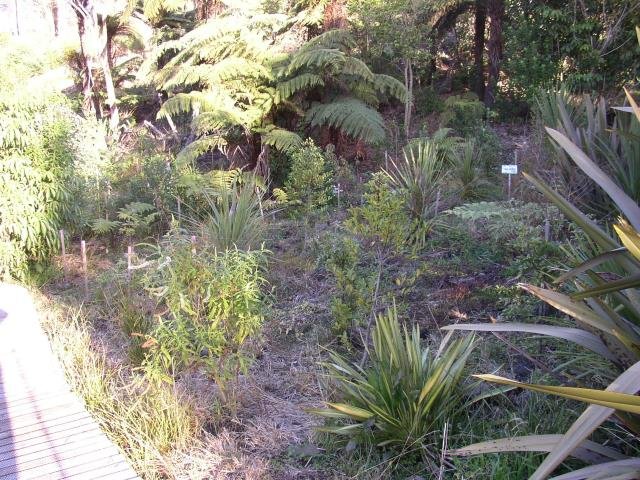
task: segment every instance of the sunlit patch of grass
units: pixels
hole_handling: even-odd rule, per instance
[[[40,298],[40,307],[42,326],[49,337],[53,351],[59,359],[71,388],[83,399],[87,408],[113,442],[117,444],[128,457],[135,468],[147,478],[159,477],[163,469],[164,458],[174,450],[183,448],[201,433],[201,424],[196,412],[194,399],[181,392],[176,386],[148,383],[125,366],[106,356],[104,350],[94,337],[82,308],[64,307],[44,298]]]

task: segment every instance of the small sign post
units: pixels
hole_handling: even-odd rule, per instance
[[[518,172],[518,168],[517,164],[512,164],[514,165],[502,165],[501,169],[501,173],[503,174],[507,174],[508,176],[508,200],[512,199],[511,198],[511,179],[512,175],[516,175]]]

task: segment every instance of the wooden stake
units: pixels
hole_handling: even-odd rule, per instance
[[[549,242],[551,239],[551,235],[550,222],[548,217],[546,217],[545,220],[544,229],[545,241]]]
[[[261,214],[261,218],[264,218],[264,213],[261,198],[260,191],[259,193],[259,189],[256,185],[255,191],[258,199],[260,214]]]
[[[65,238],[63,229],[60,229],[59,231],[61,247],[61,253],[62,257],[65,257],[66,253]]]
[[[437,216],[439,212],[439,207],[441,195],[441,190],[439,189],[438,188],[437,192],[435,204],[435,216]]]
[[[87,261],[86,244],[85,240],[81,240],[81,252],[82,268],[84,279],[84,284],[85,296],[88,296],[88,270]]]
[[[127,269],[129,276],[132,269],[133,245],[129,245],[127,249]]]
[[[191,251],[195,256],[196,252],[196,236],[194,235],[192,235],[191,238],[192,247]]]

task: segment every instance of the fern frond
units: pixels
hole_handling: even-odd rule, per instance
[[[216,148],[226,145],[227,141],[223,137],[215,135],[202,137],[194,141],[181,150],[176,157],[176,162],[179,164],[184,165],[194,161],[199,157],[205,153]]]
[[[194,118],[191,125],[193,132],[199,136],[218,131],[225,128],[246,124],[246,117],[243,112],[236,109],[229,109],[219,108],[213,111],[201,113]]]
[[[406,102],[408,93],[403,83],[391,76],[382,74],[374,75],[373,85],[376,90],[384,94],[388,94],[402,102]]]
[[[280,128],[275,128],[262,135],[262,143],[269,145],[282,152],[289,152],[298,148],[302,145],[302,138],[296,133]]]
[[[356,44],[354,38],[348,30],[344,29],[334,29],[323,33],[309,40],[301,49],[303,51],[321,49],[332,49],[347,50],[354,47]]]
[[[306,121],[312,126],[327,126],[339,129],[344,133],[352,137],[360,139],[372,143],[377,143],[383,140],[386,135],[384,122],[382,116],[378,112],[359,100],[354,98],[340,98],[328,104],[316,104],[309,109],[305,117]]]
[[[187,93],[180,93],[168,99],[162,106],[158,112],[157,118],[163,118],[168,115],[174,116],[195,111],[202,113],[209,111],[223,110],[241,116],[241,110],[235,107],[235,101],[224,89],[214,89],[205,91],[195,91]]]
[[[361,60],[355,57],[347,56],[342,67],[340,73],[349,75],[353,75],[361,78],[366,81],[370,82],[374,82],[375,78],[373,73],[365,63]]]
[[[300,51],[294,54],[287,69],[286,74],[289,75],[304,67],[309,67],[330,68],[339,71],[345,60],[345,54],[338,49],[319,48],[310,50],[306,49]]]
[[[163,13],[174,13],[183,9],[186,2],[183,0],[143,0],[143,13],[150,21],[154,22],[160,19]]]
[[[361,82],[356,82],[349,86],[349,90],[351,95],[361,100],[365,103],[373,107],[377,108],[379,105],[379,100],[378,95],[370,83],[359,81]]]
[[[317,86],[324,86],[325,83],[321,76],[313,73],[303,73],[283,82],[279,83],[276,88],[278,93],[282,99],[287,99],[299,91],[313,88]]]

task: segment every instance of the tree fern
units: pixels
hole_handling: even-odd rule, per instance
[[[302,144],[302,138],[296,133],[280,128],[274,128],[262,135],[262,141],[264,144],[272,146],[278,150],[285,152],[290,152],[299,148]]]
[[[344,61],[341,72],[343,74],[356,76],[368,82],[374,82],[375,77],[373,73],[365,63],[361,60],[356,58],[357,57],[347,56]]]
[[[304,73],[277,84],[277,91],[281,98],[285,99],[290,97],[299,91],[313,88],[319,86],[324,86],[325,82],[320,75],[313,73]]]
[[[217,135],[211,135],[207,136],[204,136],[192,142],[180,151],[176,157],[176,162],[183,165],[192,162],[205,153],[216,148],[227,144],[226,140],[222,137]]]
[[[391,76],[382,74],[375,74],[373,80],[373,88],[381,93],[387,94],[397,99],[402,102],[405,102],[407,98],[407,90],[403,83]]]
[[[286,75],[290,75],[303,68],[317,67],[325,69],[329,68],[333,70],[340,70],[343,66],[345,62],[345,54],[339,50],[326,48],[319,48],[317,49],[304,49],[293,55],[286,71]]]
[[[365,140],[374,143],[382,141],[385,137],[385,130],[384,121],[382,117],[378,112],[359,100],[352,98],[340,98],[330,103],[313,105],[307,112],[305,119],[312,126],[323,126],[332,127],[340,130],[352,137]]]

